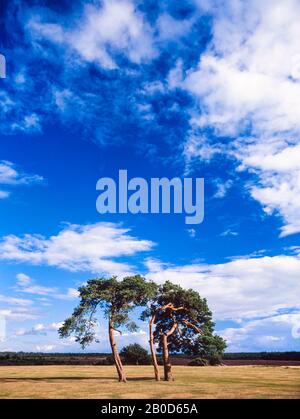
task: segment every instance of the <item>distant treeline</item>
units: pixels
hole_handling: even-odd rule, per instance
[[[0,365],[111,365],[113,361],[110,354],[104,353],[57,353],[23,352],[0,352]],[[225,353],[223,358],[225,362],[227,360],[232,360],[236,361],[240,360],[249,361],[259,360],[274,361],[300,361],[300,352],[262,352],[258,353]],[[173,355],[172,357],[175,365],[187,364],[193,357],[188,357],[184,355]]]
[[[224,360],[268,360],[291,361],[300,361],[300,352],[293,351],[295,352],[274,352],[242,353],[225,353],[223,357]]]
[[[110,362],[108,354],[92,353],[88,354],[84,353],[46,353],[24,352],[0,352],[0,365],[98,365],[109,365]]]
[[[5,357],[9,357],[13,356],[14,357],[16,356],[21,358],[26,357],[79,357],[97,357],[101,356],[105,357],[109,355],[108,353],[87,353],[81,352],[83,353],[77,353],[53,352],[46,353],[40,352],[25,352],[21,351],[17,352],[7,351],[3,351],[5,352],[0,352],[0,358]]]

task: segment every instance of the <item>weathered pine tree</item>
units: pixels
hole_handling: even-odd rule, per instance
[[[212,342],[216,338],[213,334],[214,323],[212,321],[212,314],[207,305],[206,300],[201,298],[198,292],[191,289],[185,289],[168,281],[160,286],[155,298],[147,309],[142,313],[142,318],[150,317],[149,327],[150,339],[150,347],[155,373],[156,380],[159,380],[159,373],[155,350],[155,343],[158,343],[158,350],[163,353],[164,373],[164,379],[168,381],[172,380],[172,371],[169,353],[194,353],[201,347],[204,352],[207,344]],[[223,342],[222,338],[217,338]]]
[[[118,281],[116,277],[112,277],[108,279],[102,278],[92,279],[87,282],[87,284],[79,288],[80,303],[74,310],[72,316],[66,319],[59,331],[60,337],[64,338],[73,334],[78,342],[84,347],[96,339],[95,335],[97,323],[97,315],[101,312],[108,321],[108,332],[110,344],[114,361],[120,382],[126,382],[126,377],[115,339],[115,332],[122,332],[118,329],[125,328],[131,331],[135,331],[137,327],[136,323],[130,320],[129,313],[136,307],[146,305],[149,300],[153,298],[157,286],[152,282],[147,282],[143,277],[137,275],[135,276],[125,277],[122,281]]]

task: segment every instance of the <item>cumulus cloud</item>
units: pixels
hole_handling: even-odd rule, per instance
[[[210,45],[200,58],[198,67],[190,70],[179,84],[199,99],[200,116],[193,114],[192,123],[195,131],[212,127],[215,135],[212,141],[204,135],[191,135],[185,147],[186,156],[210,158],[217,152],[224,152],[240,161],[239,170],[246,170],[256,175],[258,180],[249,187],[251,195],[262,204],[267,213],[277,212],[282,216],[284,223],[281,236],[295,233],[300,231],[298,216],[300,209],[300,162],[299,155],[300,103],[300,51],[298,43],[300,32],[298,23],[300,16],[300,6],[297,0],[288,0],[284,2],[278,0],[252,1],[231,0],[221,5],[217,2],[197,2],[200,6],[213,16],[213,36]],[[227,146],[221,145],[221,138],[229,137],[233,140]],[[219,138],[219,145],[215,137]]]
[[[28,174],[17,169],[16,165],[9,161],[2,160],[0,163],[0,184],[5,185],[28,185],[37,183],[41,183],[43,181],[43,177],[38,175],[34,175]]]
[[[57,287],[47,287],[39,285],[32,285],[30,286],[26,286],[21,288],[20,291],[21,292],[34,295],[51,297],[52,298],[62,300],[71,300],[78,297],[78,292],[76,289],[72,288],[68,288],[66,293],[64,293],[60,291]]]
[[[5,319],[10,320],[19,321],[34,320],[38,317],[34,308],[20,307],[16,307],[12,308],[2,309],[0,311],[0,318],[2,315]]]
[[[147,147],[147,151],[152,158],[160,145],[153,140],[159,136],[174,154],[174,145],[179,148],[186,129],[187,116],[182,111],[182,93],[178,95],[165,89],[164,69],[170,68],[182,51],[186,55],[186,41],[189,48],[198,37],[196,33],[189,37],[197,18],[190,13],[188,18],[172,14],[173,5],[163,6],[164,12],[160,13],[161,4],[154,6],[131,0],[113,0],[97,2],[86,0],[63,6],[64,13],[57,13],[57,8],[52,5],[38,7],[24,2],[13,1],[9,4],[5,21],[8,37],[11,27],[15,27],[13,43],[9,45],[7,53],[11,56],[11,66],[0,97],[0,123],[2,133],[9,134],[21,130],[23,134],[40,134],[48,124],[59,123],[66,124],[68,129],[103,146],[109,144],[137,143],[139,149]],[[141,88],[144,84],[162,86],[164,90],[148,96]],[[169,100],[163,100],[163,106],[157,106],[158,96],[166,95]],[[163,53],[164,66],[159,65],[157,58]],[[187,55],[194,55],[193,51],[189,51]],[[176,117],[176,128],[173,122]]]
[[[46,297],[62,300],[71,300],[77,298],[79,294],[76,288],[68,288],[66,292],[63,292],[57,287],[42,286],[42,285],[36,283],[32,278],[25,274],[20,273],[16,275],[17,281],[17,291],[20,292],[37,296],[42,296],[41,301],[48,303],[48,298],[43,298]]]
[[[5,347],[3,343],[2,348],[3,351],[9,344],[10,350],[15,351],[21,350],[28,351],[37,350],[41,352],[50,352],[54,350],[60,352],[78,352],[79,345],[75,341],[75,336],[70,336],[69,338],[61,340],[58,335],[57,330],[61,325],[61,323],[46,324],[40,323],[39,324],[35,324],[30,328],[22,328],[18,329],[12,334],[4,336]],[[130,333],[116,334],[116,339],[118,343],[118,347],[121,349],[129,344],[138,343],[147,349],[149,345],[147,332],[143,330],[139,330],[138,332]],[[110,347],[109,340],[107,336],[105,324],[100,324],[98,330],[96,337],[98,341],[93,343],[89,346],[88,351],[97,353],[101,352],[106,353],[110,352]]]
[[[38,175],[34,175],[28,174],[19,170],[14,163],[4,160],[0,160],[0,187],[5,186],[5,187],[9,186],[9,187],[13,186],[24,185],[38,184],[43,182],[43,177]],[[11,192],[4,190],[0,190],[0,199],[4,199],[9,197]]]
[[[163,12],[158,18],[156,23],[157,29],[159,33],[159,41],[173,41],[187,34],[190,30],[195,21],[195,14],[191,18],[185,19],[174,19],[170,14]]]
[[[36,175],[30,175],[23,172],[17,170],[17,169],[13,162],[1,160],[0,163],[0,185],[27,185],[37,183],[43,182],[43,177]]]
[[[300,273],[300,256],[283,256],[279,256],[238,259],[222,264],[196,264],[181,266],[166,265],[154,260],[148,260],[146,264],[148,271],[147,277],[159,283],[169,280],[185,287],[191,287],[207,298],[209,304],[217,320],[234,320],[242,318],[250,318],[273,315],[282,309],[289,309],[300,308],[298,295],[300,291],[299,277]]]
[[[284,351],[287,347],[291,350],[298,350],[299,344],[298,336],[293,332],[300,327],[300,313],[299,313],[284,314],[262,319],[249,321],[238,327],[232,327],[217,331],[226,339],[228,346],[228,351],[239,352],[248,351],[250,346],[253,351],[263,351],[267,348],[274,351]]]
[[[27,275],[23,273],[18,273],[16,276],[17,280],[17,284],[20,286],[25,286],[31,283],[32,282],[31,278]]]
[[[117,224],[100,222],[95,224],[85,225],[68,225],[55,236],[47,238],[43,236],[27,234],[21,237],[20,236],[10,235],[3,237],[0,242],[0,259],[5,260],[39,265],[43,264],[57,267],[72,271],[89,271],[100,274],[102,273],[119,274],[130,273],[131,267],[126,263],[113,260],[122,257],[131,256],[139,252],[150,250],[154,246],[152,242],[145,240],[140,240],[128,234],[129,230],[124,228]]]
[[[233,185],[233,181],[230,179],[224,182],[223,183],[220,179],[216,179],[215,181],[216,191],[214,195],[215,198],[221,199],[225,197],[227,193]]]
[[[5,295],[1,295],[0,293],[0,302],[4,302],[4,303],[16,306],[28,306],[32,305],[33,302],[30,300],[18,298],[13,297]]]
[[[49,344],[50,345],[36,345],[36,350],[39,352],[50,352],[54,350],[56,346],[57,345],[53,345]]]
[[[60,327],[61,327],[63,323],[61,322],[53,322],[53,323],[46,325],[42,323],[39,323],[34,325],[29,329],[21,328],[23,329],[18,329],[15,333],[16,336],[35,335],[42,335],[46,336],[48,332],[57,332]]]
[[[7,33],[14,26],[14,41],[8,49],[11,59],[11,66],[0,95],[1,121],[1,133],[10,134],[19,131],[33,134],[39,133],[49,121],[55,119],[63,123],[71,121],[80,129],[81,134],[103,144],[113,139],[117,142],[124,138],[124,127],[120,128],[112,123],[115,118],[119,124],[121,119],[130,124],[129,119],[135,116],[135,88],[144,77],[138,70],[138,66],[150,63],[157,53],[152,36],[152,30],[142,10],[131,0],[104,1],[96,3],[92,1],[77,2],[74,7],[66,6],[64,15],[56,13],[53,7],[37,7],[25,3],[11,2],[7,8],[6,23]],[[44,71],[38,70],[42,66]]]
[[[32,17],[28,23],[27,28],[33,37],[38,37],[45,39],[63,47],[68,47],[74,50],[84,61],[97,63],[102,67],[106,69],[114,69],[118,67],[115,57],[119,54],[125,55],[131,61],[138,64],[153,59],[156,54],[156,50],[153,44],[151,28],[144,18],[142,13],[136,9],[134,3],[129,0],[104,0],[101,5],[87,4],[77,23],[73,22],[73,28],[69,30],[56,23],[41,21],[40,16]]]

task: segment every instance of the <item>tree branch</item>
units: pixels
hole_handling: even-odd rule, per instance
[[[166,332],[165,335],[168,337],[173,334],[178,327],[178,323],[176,322],[175,321],[172,327],[169,331],[170,332]]]
[[[203,331],[195,325],[187,320],[182,320],[181,322],[187,326],[193,329],[198,333],[203,334]]]

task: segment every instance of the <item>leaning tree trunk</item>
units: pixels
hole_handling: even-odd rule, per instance
[[[117,371],[119,379],[119,382],[125,382],[127,381],[122,363],[117,347],[114,334],[115,330],[113,326],[113,324],[111,320],[109,320],[109,338],[112,351],[112,353]]]
[[[160,377],[159,370],[156,353],[154,343],[153,326],[156,316],[156,314],[154,314],[151,319],[149,323],[149,341],[151,354],[152,362],[154,368],[154,372],[156,381],[160,381]]]
[[[164,371],[164,380],[167,381],[171,381],[172,379],[172,368],[169,356],[168,341],[168,335],[164,333],[163,333],[161,338],[162,340],[163,355]]]
[[[172,328],[167,332],[162,332],[161,339],[162,346],[163,350],[163,354],[164,372],[164,380],[166,381],[170,381],[173,379],[172,374],[172,368],[169,355],[168,342],[168,337],[172,335],[176,330],[178,327],[178,323],[174,321]]]

